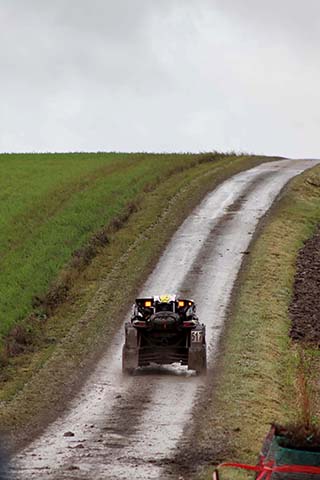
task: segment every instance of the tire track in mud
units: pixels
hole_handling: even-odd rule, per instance
[[[202,266],[206,264],[208,258],[212,257],[215,251],[219,246],[217,240],[218,237],[223,235],[228,230],[229,224],[240,210],[253,192],[263,183],[276,175],[274,172],[264,172],[253,179],[246,189],[231,205],[227,207],[225,212],[221,217],[217,224],[213,228],[205,241],[192,266],[185,278],[183,283],[179,289],[179,295],[192,298],[194,293],[194,286],[198,284],[199,278],[202,274]]]
[[[81,394],[75,398],[72,409],[50,427],[40,439],[20,453],[16,469],[19,478],[42,478],[42,472],[49,479],[87,479],[170,478],[168,469],[163,477],[160,471],[172,462],[177,444],[192,421],[192,410],[197,398],[205,388],[205,380],[192,374],[183,367],[174,366],[142,370],[133,378],[122,378],[120,368],[120,357],[123,334],[120,330],[111,347]],[[224,317],[234,283],[243,258],[243,253],[247,248],[258,222],[271,205],[281,189],[291,177],[312,166],[312,162],[287,160],[263,165],[232,177],[210,194],[184,223],[174,236],[144,288],[142,294],[157,293],[162,291],[190,293],[197,303],[199,317],[207,326],[210,362],[213,363],[220,331],[223,327]],[[74,430],[74,437],[63,437],[63,431]]]
[[[116,396],[117,402],[110,413],[105,419],[103,423],[98,426],[94,424],[88,425],[92,431],[92,435],[90,439],[90,448],[86,449],[86,439],[79,443],[76,441],[74,446],[69,446],[72,450],[72,454],[69,458],[70,467],[75,469],[75,477],[70,477],[70,471],[66,471],[63,465],[55,474],[55,478],[79,479],[79,465],[81,462],[82,472],[88,472],[92,475],[93,468],[92,457],[99,466],[103,465],[106,471],[114,461],[120,461],[125,455],[124,451],[130,442],[134,441],[134,437],[137,431],[143,411],[151,400],[151,390],[152,386],[144,381],[142,382],[138,379],[124,395],[119,394]]]

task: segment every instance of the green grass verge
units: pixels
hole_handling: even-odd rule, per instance
[[[58,403],[75,388],[80,366],[93,362],[118,328],[126,311],[146,276],[151,270],[169,239],[191,210],[207,192],[231,175],[270,159],[259,157],[224,155],[123,155],[102,156],[92,156],[96,163],[91,171],[88,164],[92,155],[74,156],[76,174],[67,173],[69,180],[64,183],[61,173],[65,164],[72,162],[73,156],[25,156],[27,172],[20,174],[19,181],[23,189],[23,178],[30,176],[26,194],[7,221],[12,241],[11,258],[19,259],[11,262],[11,275],[20,275],[21,261],[29,262],[27,281],[11,282],[16,292],[15,303],[12,307],[11,322],[21,322],[31,310],[32,296],[43,294],[51,283],[68,274],[71,254],[76,248],[84,247],[97,230],[110,226],[133,201],[136,207],[118,228],[109,228],[107,244],[98,249],[94,258],[74,276],[66,302],[61,305],[45,320],[36,316],[31,325],[37,334],[31,351],[10,359],[9,364],[3,369],[0,396],[1,405],[0,423],[10,429],[32,423],[41,424],[41,414],[46,422],[55,416]],[[38,195],[34,194],[37,184],[42,185],[42,176],[48,184]],[[36,163],[47,163],[36,181]],[[85,167],[84,177],[76,160],[83,160]],[[20,288],[30,288],[27,296],[20,295]],[[23,171],[23,156],[17,156],[17,162]],[[42,281],[35,280],[37,288],[33,285],[34,276],[42,275]],[[4,163],[9,170],[8,160],[16,158],[9,156]],[[30,250],[26,256],[24,238]],[[26,219],[25,223],[17,222],[22,217]],[[9,184],[17,176],[11,175]],[[52,248],[55,254],[48,255]],[[52,177],[51,183],[45,176]]]
[[[203,449],[211,443],[224,445],[224,460],[230,460],[255,463],[263,441],[272,421],[283,423],[305,421],[306,414],[318,425],[320,417],[319,400],[320,389],[319,385],[320,359],[319,352],[293,344],[289,337],[290,322],[288,308],[291,299],[297,253],[304,241],[312,235],[320,220],[320,167],[315,167],[292,181],[279,202],[265,220],[262,231],[251,247],[251,252],[240,275],[237,291],[223,342],[223,355],[220,361],[217,385],[198,428],[199,442]],[[227,471],[222,478],[249,478],[242,475]],[[306,394],[308,398],[310,412],[306,412]],[[200,478],[211,478],[210,474],[206,472]]]

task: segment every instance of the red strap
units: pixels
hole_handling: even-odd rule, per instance
[[[239,463],[224,463],[220,464],[217,468],[222,468],[226,467],[243,469],[260,473],[256,480],[269,480],[274,472],[293,473],[316,474],[320,474],[320,467],[307,466],[299,465],[287,465],[277,466],[272,462],[264,463],[263,459],[261,464],[256,466]]]

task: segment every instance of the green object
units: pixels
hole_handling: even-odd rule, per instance
[[[320,467],[320,452],[311,451],[291,448],[285,446],[288,441],[285,437],[276,435],[271,431],[266,440],[262,452],[264,458],[265,458],[264,462],[272,461],[278,466],[287,465],[296,465],[305,466]],[[320,475],[316,474],[294,473],[276,472],[272,474],[271,480],[320,480]]]
[[[279,445],[279,443],[285,444],[286,438],[279,436],[275,436],[271,446],[270,450],[274,452],[274,458],[277,465],[297,465],[320,466],[320,452],[317,452],[290,448]]]

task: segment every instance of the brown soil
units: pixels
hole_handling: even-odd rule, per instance
[[[297,268],[294,285],[292,302],[289,309],[292,321],[292,325],[290,335],[293,340],[311,343],[320,347],[320,247],[320,226],[315,234],[308,240],[300,251],[297,260]]]
[[[289,425],[284,427],[282,426],[276,425],[276,434],[284,438],[279,443],[282,447],[311,451],[320,452],[320,431],[318,427],[312,426],[307,427],[300,425]]]

